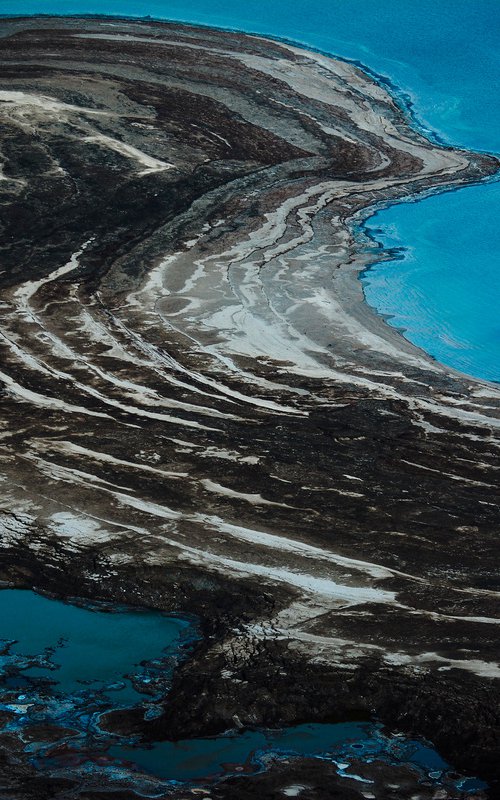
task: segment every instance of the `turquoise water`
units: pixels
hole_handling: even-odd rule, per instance
[[[500,94],[496,88],[500,69],[500,2],[496,0],[327,0],[276,0],[272,3],[256,0],[237,3],[231,0],[103,0],[0,0],[0,14],[109,14],[185,21],[291,38],[306,45],[359,61],[391,83],[394,92],[405,96],[421,126],[447,142],[487,152],[499,152]],[[494,310],[500,299],[497,223],[500,207],[498,187],[487,185],[413,204],[386,210],[370,222],[370,228],[382,229],[376,239],[409,249],[404,259],[374,267],[363,275],[363,286],[369,303],[389,318],[389,323],[403,329],[407,338],[446,364],[477,377],[500,381],[500,343]]]
[[[160,613],[129,608],[124,612],[105,613],[56,601],[28,591],[0,590],[0,640],[18,640],[9,649],[9,655],[4,665],[0,655],[0,670],[9,663],[9,656],[45,654],[48,667],[34,666],[23,671],[23,676],[42,677],[55,683],[54,692],[66,694],[113,687],[114,704],[126,705],[136,703],[142,696],[133,688],[145,680],[151,683],[151,676],[147,670],[140,667],[140,663],[160,656],[166,647],[177,649],[190,623],[181,617],[168,617]]]
[[[146,743],[108,732],[101,719],[104,712],[130,705],[150,719],[160,714],[174,666],[187,655],[190,644],[197,638],[194,620],[122,606],[77,605],[49,599],[29,590],[0,590],[0,730],[14,737],[37,768],[61,776],[69,773],[103,786],[121,785],[152,796],[172,783],[212,782],[226,775],[263,771],[269,759],[299,756],[326,758],[336,764],[339,774],[349,774],[360,760],[380,759],[395,767],[405,764],[416,768],[422,779],[441,786],[474,792],[486,786],[481,780],[459,777],[429,744],[385,733],[379,724],[355,722],[299,725],[281,730],[233,731],[217,737],[171,742]]]
[[[500,381],[500,238],[497,218],[500,207],[500,183],[490,183],[428,198],[423,202],[401,204],[378,212],[365,226],[365,230],[394,254],[393,260],[377,264],[364,272],[362,282],[367,302],[381,313],[388,315],[390,324],[402,330],[406,338],[427,351],[438,360],[463,372],[493,381]],[[473,232],[473,247],[470,240]]]

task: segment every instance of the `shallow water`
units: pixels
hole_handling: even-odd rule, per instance
[[[258,771],[265,763],[266,755],[271,753],[283,756],[294,755],[311,757],[328,756],[333,760],[343,761],[345,770],[353,759],[380,758],[394,764],[407,763],[419,768],[427,775],[430,771],[443,773],[449,766],[434,749],[418,742],[398,737],[385,736],[378,725],[365,723],[350,722],[330,724],[324,723],[300,725],[279,730],[246,731],[205,739],[157,743],[150,749],[135,749],[131,747],[115,747],[110,750],[117,758],[128,758],[146,770],[166,779],[193,780],[208,776],[215,778],[243,767],[246,772]]]
[[[257,772],[266,769],[267,759],[294,756],[329,758],[337,767],[339,774],[348,775],[359,760],[378,759],[395,766],[405,764],[417,769],[423,779],[444,786],[472,792],[486,786],[482,781],[457,777],[436,751],[424,743],[384,733],[380,726],[372,723],[308,724],[280,730],[239,731],[212,738],[146,744],[107,732],[101,725],[102,713],[126,706],[140,707],[147,718],[158,716],[175,665],[186,656],[196,636],[195,620],[122,606],[67,604],[24,590],[0,590],[0,709],[4,734],[15,736],[37,768],[59,775],[82,775],[82,781],[125,785],[149,791],[172,782],[210,782],[226,775]]]
[[[500,264],[499,260],[500,240],[497,218],[500,207],[500,183],[491,183],[431,197],[416,203],[406,203],[383,210],[368,220],[365,230],[393,254],[393,260],[382,262],[366,270],[361,278],[367,302],[389,318],[390,324],[402,330],[406,338],[422,348],[438,360],[462,372],[493,381],[500,381]],[[474,247],[470,246],[471,231],[474,231]]]
[[[136,685],[149,678],[148,670],[140,667],[140,662],[160,657],[165,648],[178,649],[191,623],[180,617],[168,617],[158,612],[129,608],[106,613],[63,603],[26,590],[0,590],[0,640],[19,640],[9,648],[9,655],[27,655],[44,653],[49,649],[47,657],[50,668],[33,667],[22,672],[24,676],[43,677],[54,682],[54,692],[64,694],[101,689],[113,684],[113,705],[135,704],[140,698],[128,675],[133,674]],[[8,663],[0,658],[0,669]]]
[[[420,126],[447,142],[482,151],[499,152],[498,133],[500,126],[500,98],[495,79],[500,69],[500,3],[495,0],[389,0],[315,0],[276,0],[272,3],[254,0],[236,4],[230,0],[169,0],[0,0],[0,14],[66,13],[143,16],[219,26],[292,39],[305,45],[359,61],[391,82],[396,93],[407,95]],[[480,378],[500,381],[500,340],[494,318],[494,304],[499,302],[497,218],[500,214],[500,190],[489,185],[463,190],[456,201],[451,193],[400,209],[396,206],[382,213],[372,222],[384,232],[378,238],[408,249],[407,257],[398,263],[377,265],[363,275],[363,286],[368,302],[379,312],[390,317],[389,323],[404,330],[408,339],[448,365]],[[456,223],[457,205],[460,219],[460,229]]]

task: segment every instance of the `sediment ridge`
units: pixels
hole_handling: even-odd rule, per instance
[[[496,783],[499,777],[498,626],[498,504],[499,392],[497,386],[461,375],[437,363],[389,328],[364,302],[358,272],[382,255],[358,226],[376,205],[480,180],[499,169],[495,158],[435,144],[422,136],[386,89],[354,64],[258,37],[171,24],[108,19],[18,18],[0,20],[0,145],[1,579],[65,596],[97,597],[198,614],[205,640],[178,672],[162,718],[150,722],[116,714],[108,724],[158,737],[201,735],[231,728],[374,715],[393,729],[429,738],[455,766]]]

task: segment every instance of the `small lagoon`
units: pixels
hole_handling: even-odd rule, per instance
[[[7,589],[0,591],[0,641],[16,641],[8,647],[8,654],[0,658],[0,670],[8,674],[11,663],[20,667],[20,657],[31,659],[29,654],[34,654],[34,666],[22,669],[22,676],[42,679],[58,694],[88,695],[113,692],[113,705],[126,706],[137,702],[141,697],[136,688],[154,685],[152,667],[156,658],[160,656],[164,668],[168,659],[174,663],[179,650],[187,641],[192,625],[188,619],[140,609],[113,607],[102,604],[69,605],[28,591]]]
[[[300,757],[330,759],[341,776],[355,775],[356,762],[378,760],[390,766],[411,766],[425,783],[472,794],[486,786],[482,781],[457,776],[433,748],[426,743],[387,733],[376,723],[356,722],[299,725],[281,730],[229,731],[222,736],[173,742],[144,742],[109,732],[99,725],[103,714],[114,709],[141,708],[146,720],[159,716],[175,666],[187,657],[198,636],[194,618],[126,607],[75,601],[67,604],[26,590],[0,589],[0,727],[3,734],[15,738],[36,768],[57,776],[80,776],[82,784],[113,788],[127,786],[145,794],[174,785],[209,784],[226,776],[264,771],[272,759]]]

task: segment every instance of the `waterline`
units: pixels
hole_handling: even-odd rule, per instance
[[[404,203],[381,210],[367,220],[363,229],[392,257],[368,267],[361,276],[366,301],[387,319],[390,325],[399,329],[406,338],[439,361],[459,371],[485,380],[500,382],[500,318],[498,312],[500,297],[500,270],[497,265],[500,248],[497,220],[500,207],[500,182],[489,183],[432,196],[412,203]]]
[[[371,0],[358,0],[355,15],[350,0],[311,5],[299,0],[291,5],[280,1],[264,5],[261,0],[251,0],[242,7],[223,0],[215,6],[206,0],[194,0],[190,3],[128,0],[53,0],[49,4],[36,0],[0,0],[0,14],[100,14],[182,21],[285,38],[365,64],[393,93],[412,112],[423,133],[460,146],[493,153],[498,147],[497,131],[500,127],[500,99],[493,80],[486,79],[500,71],[498,32],[500,28],[500,4],[486,0],[444,0],[438,6],[429,0],[418,3],[390,0],[380,0],[375,14]],[[362,277],[367,302],[410,340],[443,363],[477,378],[500,381],[500,339],[493,315],[500,298],[498,275],[493,266],[498,257],[497,219],[500,211],[500,193],[490,184],[464,190],[457,202],[450,194],[383,211],[366,226],[384,244],[406,250],[395,261],[372,266]],[[458,235],[453,226],[458,214],[460,221]]]

